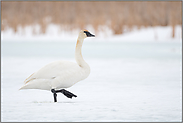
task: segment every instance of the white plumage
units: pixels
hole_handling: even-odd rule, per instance
[[[94,37],[94,35],[93,35],[86,30],[81,30],[78,37],[76,46],[75,51],[75,59],[77,63],[66,61],[59,61],[53,62],[45,66],[36,72],[26,79],[24,83],[26,83],[19,89],[38,89],[47,90],[56,89],[54,90],[66,88],[70,87],[76,83],[86,78],[87,78],[90,73],[90,69],[89,65],[85,62],[82,56],[81,51],[82,46],[83,42],[86,37]]]

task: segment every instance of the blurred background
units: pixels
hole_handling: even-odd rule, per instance
[[[154,27],[160,26],[161,27],[170,27],[169,32],[165,31],[166,35],[169,35],[169,38],[174,38],[178,35],[174,33],[180,33],[180,28],[176,30],[176,26],[182,24],[181,7],[181,1],[174,1],[176,2],[168,1],[153,1],[155,2],[147,1],[132,1],[128,2],[124,1],[112,1],[104,2],[90,1],[86,2],[82,1],[68,1],[70,2],[63,1],[59,1],[55,2],[51,1],[39,2],[35,1],[19,2],[7,2],[3,1],[2,4],[2,30],[5,34],[4,35],[12,34],[13,38],[15,36],[14,33],[21,36],[30,35],[34,36],[36,35],[45,34],[49,35],[52,32],[52,35],[61,35],[65,32],[71,33],[75,29],[74,35],[78,30],[85,29],[89,29],[99,36],[100,38],[101,34],[104,38],[107,36],[121,35],[127,32],[133,31],[135,29],[140,30],[141,28]],[[157,33],[161,32],[151,31],[155,36],[153,37],[157,38]],[[180,34],[178,36],[180,40]],[[10,28],[13,32],[11,33]],[[50,30],[55,30],[51,32]],[[6,37],[3,38],[6,40]],[[161,28],[166,29],[167,28]]]
[[[80,1],[43,1],[38,1],[9,2],[3,1],[1,4],[1,109],[1,120],[5,122],[38,122],[40,121],[45,122],[49,121],[64,122],[70,121],[89,122],[93,121],[120,122],[182,122],[182,2],[178,1],[173,2],[171,1],[129,1],[110,1],[102,2],[92,1],[88,2]],[[84,58],[91,68],[91,72],[88,78],[76,84],[67,90],[79,96],[71,100],[65,97],[61,94],[58,94],[58,103],[53,103],[53,96],[51,92],[42,90],[19,90],[26,78],[47,64],[59,60],[66,60],[75,62],[74,55],[77,36],[81,29],[86,29],[96,36],[95,38],[86,38],[82,48],[82,53]]]

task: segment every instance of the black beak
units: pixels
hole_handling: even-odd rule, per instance
[[[87,37],[94,37],[96,36],[87,31],[84,31],[85,34],[86,32]]]

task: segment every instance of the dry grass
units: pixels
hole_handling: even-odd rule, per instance
[[[135,25],[139,27],[144,26],[155,26],[159,25],[164,26],[170,25],[174,26],[182,23],[182,19],[181,6],[182,2],[148,2],[144,2],[146,1],[140,2],[117,2],[112,1],[106,2],[93,2],[95,1],[89,2],[74,1],[66,2],[62,1],[52,2],[7,2],[3,1],[1,5],[2,5],[2,31],[8,26],[13,28],[16,33],[18,24],[22,26],[37,24],[41,24],[42,33],[44,33],[46,28],[49,23],[53,23],[62,26],[64,26],[66,30],[70,30],[75,28],[79,28],[81,29],[85,28],[90,23],[95,29],[97,31],[99,25],[107,25],[113,30],[114,34],[121,34],[124,27],[126,25],[129,29]]]

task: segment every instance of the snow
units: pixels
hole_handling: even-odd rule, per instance
[[[105,26],[99,26],[97,33],[92,26],[90,25],[89,25],[85,28],[88,30],[92,33],[96,35],[96,40],[103,41],[119,41],[117,40],[124,41],[173,41],[182,41],[182,29],[181,25],[179,25],[175,26],[175,36],[176,37],[172,38],[172,27],[170,26],[160,27],[162,26],[150,27],[142,27],[138,30],[135,26],[129,33],[127,26],[124,30],[124,33],[119,35],[114,35],[112,30],[109,27]],[[3,31],[2,32],[2,41],[67,41],[75,41],[78,35],[79,29],[74,29],[71,31],[65,31],[63,27],[53,24],[49,24],[47,27],[45,34],[41,33],[40,29],[41,30],[39,25],[27,26],[23,28],[19,25],[16,33],[14,33],[12,28],[7,28]]]
[[[141,28],[140,30],[136,29],[134,31],[127,33],[123,35],[115,36],[115,38],[120,39],[126,41],[168,41],[166,40],[171,41],[182,41],[182,30],[181,26],[176,26],[175,29],[175,36],[176,37],[172,38],[172,27],[170,26],[163,27],[157,26],[158,27],[153,27]]]
[[[1,120],[4,122],[58,122],[76,121],[85,122],[95,122],[99,121],[114,122],[112,121],[121,122],[182,122],[182,85],[181,81],[182,75],[182,58],[181,54],[182,48],[182,44],[179,40],[174,42],[170,41],[159,42],[155,41],[125,42],[121,40],[114,42],[104,42],[98,39],[91,39],[92,41],[85,40],[82,50],[84,58],[91,68],[91,73],[88,78],[76,84],[67,90],[77,95],[77,98],[70,99],[59,93],[57,97],[58,103],[53,103],[53,96],[51,92],[42,90],[17,90],[23,85],[23,81],[31,74],[50,62],[60,60],[66,60],[75,62],[74,57],[74,52],[75,42],[61,41],[63,42],[53,41],[40,41],[36,42],[32,41],[2,41],[1,78]]]

